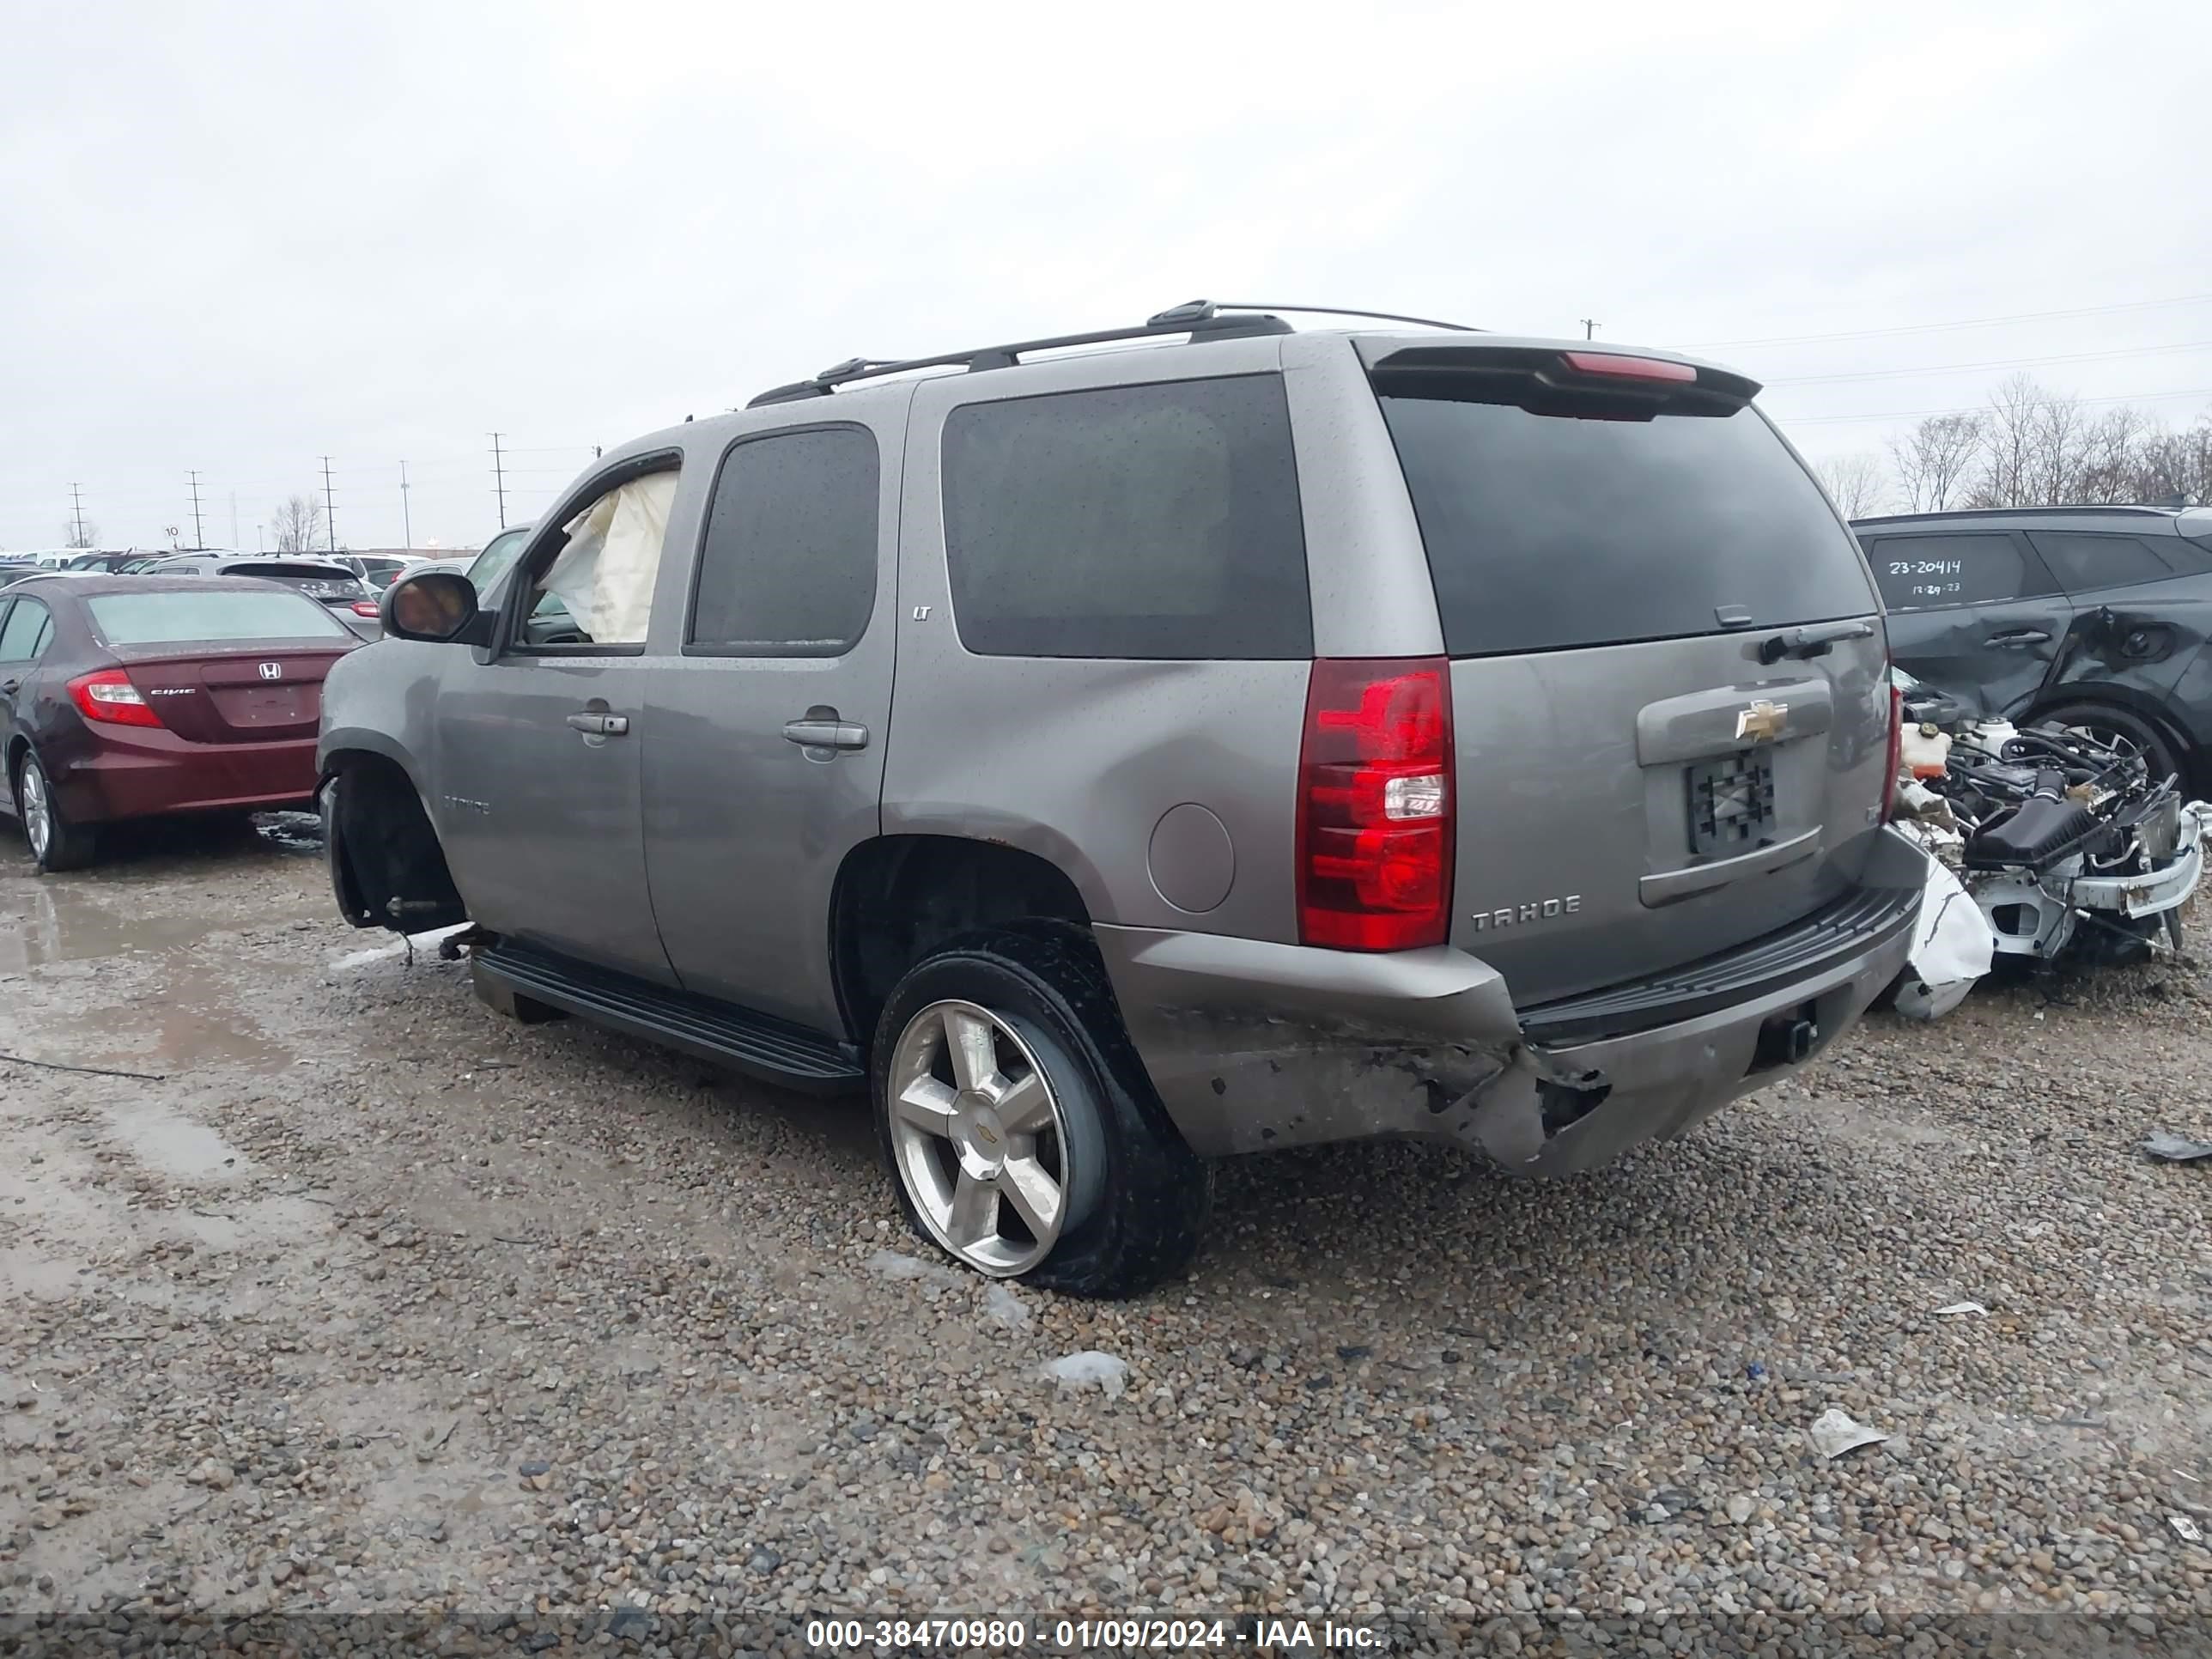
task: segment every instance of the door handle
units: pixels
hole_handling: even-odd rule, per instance
[[[865,725],[834,719],[809,717],[787,720],[781,728],[785,739],[805,747],[854,750],[864,749],[870,738]]]
[[[2006,648],[2021,647],[2048,643],[2051,636],[2042,629],[2024,629],[1993,634],[1985,639],[1986,645]]]
[[[593,736],[625,735],[629,729],[629,720],[625,715],[593,713],[574,713],[566,716],[566,723],[580,732]]]

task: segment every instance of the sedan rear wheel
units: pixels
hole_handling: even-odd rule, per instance
[[[34,860],[42,872],[59,872],[82,867],[91,861],[94,852],[93,834],[88,828],[73,823],[68,819],[36,755],[27,755],[18,766],[15,784],[17,813]]]

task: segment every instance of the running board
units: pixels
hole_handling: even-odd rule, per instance
[[[866,1078],[856,1047],[780,1019],[582,963],[535,946],[503,938],[472,957],[472,979],[479,998],[509,1013],[516,994],[604,1026],[785,1086],[813,1092],[841,1093],[866,1088]]]

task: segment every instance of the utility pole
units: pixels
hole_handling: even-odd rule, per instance
[[[1585,327],[1585,340],[1594,338],[1595,330],[1599,324],[1592,319],[1586,318],[1579,319]]]
[[[81,496],[81,485],[74,483],[70,486],[73,500],[73,538],[77,545],[83,545],[85,536]]]
[[[198,470],[188,471],[192,505],[195,540],[195,552],[205,547]]]
[[[335,528],[334,494],[331,477],[330,458],[325,455],[321,458],[325,484],[326,512],[326,525],[330,551],[335,555],[337,546]]]
[[[406,463],[403,459],[399,463],[400,487],[403,501],[403,520],[405,544],[409,550],[412,551],[411,511],[410,501],[410,486],[407,477]]]
[[[506,526],[504,503],[503,459],[501,446],[503,434],[494,432],[489,434],[493,441],[492,453],[495,462],[495,490],[498,499],[500,527],[503,530]]]

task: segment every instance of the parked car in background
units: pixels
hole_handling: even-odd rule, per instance
[[[176,555],[162,558],[148,568],[150,574],[218,575],[255,578],[276,582],[328,605],[348,628],[365,640],[380,635],[376,597],[356,572],[335,560],[301,555],[244,555],[202,553]]]
[[[2144,756],[2154,778],[2179,773],[2188,793],[2212,791],[2212,660],[2203,649],[2212,628],[2212,511],[2123,506],[1969,510],[1863,519],[1853,522],[1886,603],[1892,653],[1899,667],[1983,715],[2021,725],[2057,723]]]
[[[405,558],[386,556],[339,554],[333,556],[337,562],[344,565],[358,575],[374,595],[388,587],[394,578],[412,561]]]
[[[536,522],[526,521],[505,528],[483,548],[467,565],[465,574],[481,597],[486,595],[512,568],[527,544]]]
[[[79,554],[70,559],[63,568],[70,570],[111,573],[120,572],[134,563],[149,563],[164,556],[147,554],[134,549],[118,551],[90,551]]]
[[[1854,539],[1738,374],[1665,354],[1439,330],[1291,332],[1281,319],[1196,305],[1129,328],[886,366],[854,362],[613,450],[574,483],[489,588],[440,571],[397,582],[384,612],[404,648],[367,651],[331,673],[322,739],[326,846],[341,912],[356,925],[417,929],[470,920],[478,993],[520,1018],[568,1012],[801,1087],[867,1089],[901,1203],[916,1231],[972,1269],[1111,1295],[1182,1272],[1204,1224],[1209,1156],[1363,1137],[1419,1135],[1482,1150],[1516,1171],[1567,1173],[1693,1126],[1835,1042],[1905,963],[1925,856],[1887,825],[1899,738],[1875,589]]]
[[[330,666],[360,643],[325,606],[277,585],[211,577],[140,577],[84,573],[46,575],[0,591],[0,750],[7,799],[42,870],[76,868],[95,857],[100,827],[119,820],[172,813],[264,809],[312,803],[316,781],[314,747],[323,681]]]
[[[57,569],[34,566],[12,567],[0,566],[0,588],[35,577],[56,576],[64,578],[72,578],[105,573],[64,568]]]

